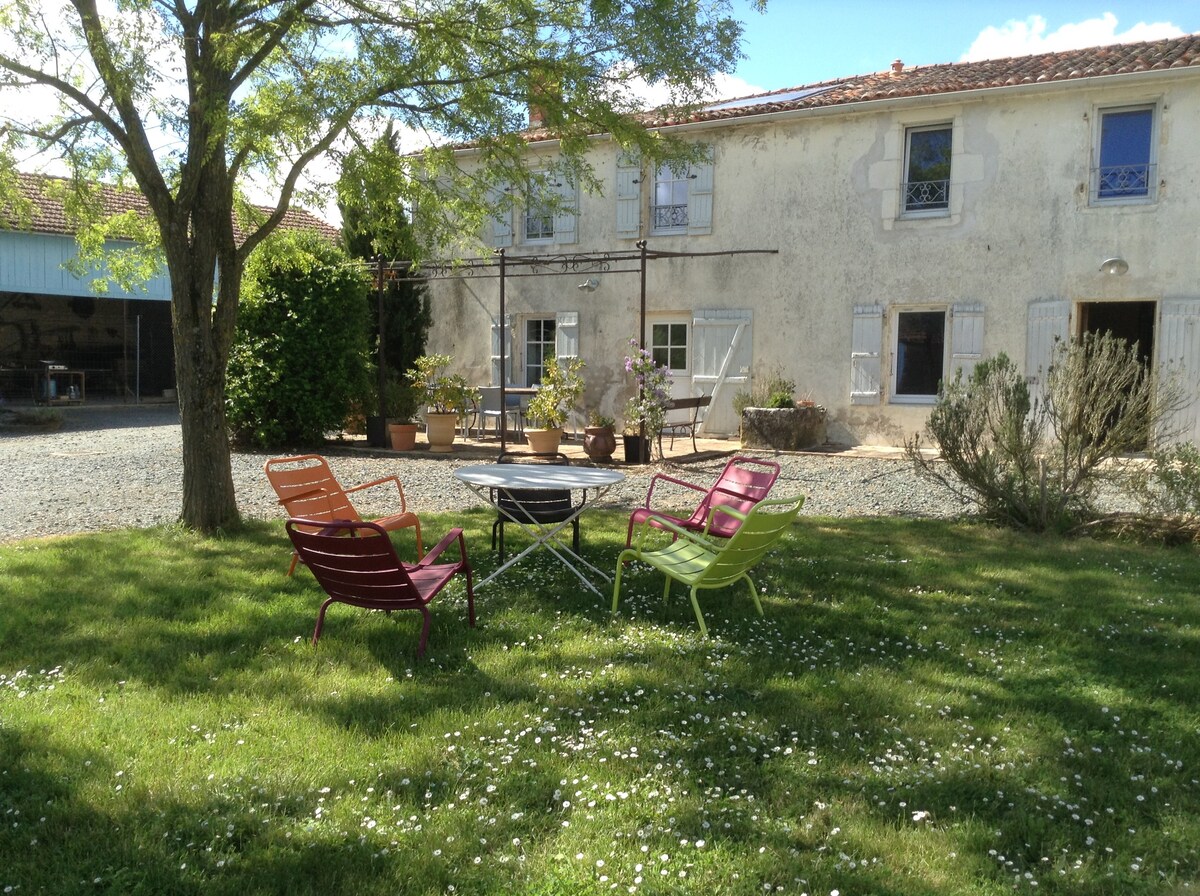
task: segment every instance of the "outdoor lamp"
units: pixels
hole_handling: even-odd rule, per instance
[[[599,278],[592,277],[577,285],[577,288],[585,291],[592,292],[596,290],[600,284]]]
[[[1120,275],[1124,274],[1128,271],[1129,266],[1126,260],[1120,257],[1109,257],[1104,260],[1099,269],[1103,273],[1111,275]]]

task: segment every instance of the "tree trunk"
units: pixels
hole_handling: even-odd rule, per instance
[[[179,335],[184,332],[177,313],[175,317],[177,386],[181,420],[183,473],[181,523],[200,531],[213,532],[237,523],[239,519],[233,482],[225,409],[225,368],[224,353],[213,353],[209,338],[180,339]]]
[[[230,212],[232,191],[226,186],[228,179],[223,171],[212,171],[192,198],[190,214],[176,214],[165,232],[164,247],[171,279],[176,372],[182,432],[183,497],[180,521],[195,530],[211,533],[238,523],[239,517],[233,483],[225,406],[227,364],[235,329],[242,268],[235,246]]]

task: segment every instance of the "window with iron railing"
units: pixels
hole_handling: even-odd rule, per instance
[[[1092,171],[1091,202],[1147,201],[1153,199],[1156,176],[1156,166],[1153,152],[1154,144],[1155,110],[1153,106],[1139,106],[1100,111],[1095,158],[1099,161]]]
[[[657,233],[681,231],[688,227],[688,187],[689,175],[686,170],[675,172],[667,164],[659,167],[656,173],[654,187],[654,200],[651,207],[652,230]]]
[[[903,197],[903,213],[907,215],[927,213],[941,214],[949,210],[949,193],[952,147],[952,128],[949,124],[908,128],[906,133],[905,181],[902,185]]]

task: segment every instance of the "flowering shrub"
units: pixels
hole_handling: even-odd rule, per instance
[[[671,399],[672,374],[669,368],[656,364],[649,351],[642,348],[636,339],[630,339],[631,355],[625,358],[625,370],[634,377],[635,391],[625,408],[625,422],[627,431],[636,432],[643,427],[646,437],[652,440],[656,439],[665,422],[666,409]]]

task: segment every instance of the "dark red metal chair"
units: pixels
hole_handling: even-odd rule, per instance
[[[454,528],[414,566],[400,561],[384,527],[370,521],[291,519],[287,520],[286,529],[297,554],[329,596],[320,609],[312,641],[315,647],[321,633],[326,611],[333,602],[340,602],[363,608],[389,611],[410,609],[419,611],[424,618],[417,657],[422,657],[425,651],[431,620],[427,605],[455,574],[466,575],[469,624],[475,626],[472,570],[468,560],[462,529]],[[435,561],[457,541],[459,559],[439,563]]]
[[[779,464],[773,461],[743,456],[735,456],[729,460],[716,480],[709,486],[698,485],[661,473],[654,474],[644,504],[633,511],[628,526],[626,547],[630,546],[635,526],[648,519],[653,526],[655,518],[666,520],[689,531],[704,532],[719,538],[731,538],[740,525],[740,518],[727,514],[710,514],[713,507],[731,507],[744,517],[758,503],[767,497],[780,473]],[[668,493],[668,498],[677,498],[687,494],[700,495],[699,504],[689,513],[655,507],[655,489]]]

